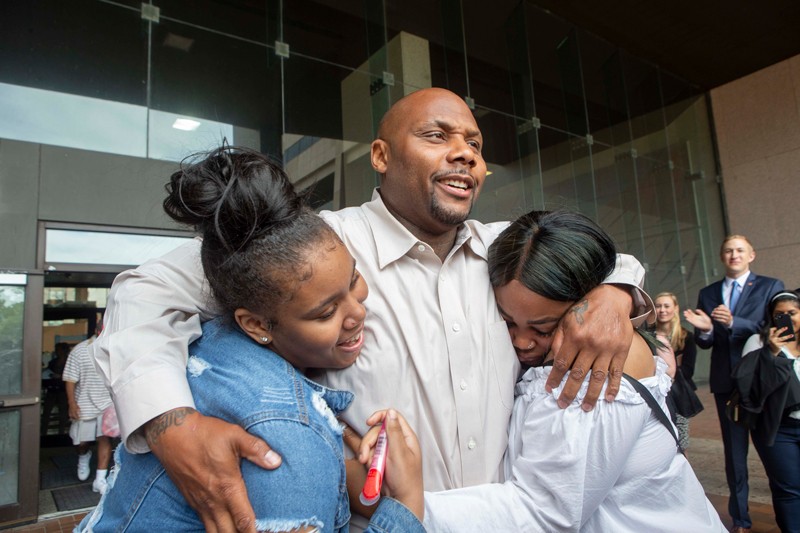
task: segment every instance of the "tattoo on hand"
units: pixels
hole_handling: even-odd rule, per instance
[[[584,314],[588,308],[588,300],[584,299],[574,305],[569,311],[574,314],[576,322],[581,326],[584,322]]]
[[[197,411],[194,408],[184,407],[172,410],[154,419],[148,423],[145,433],[147,443],[151,447],[158,444],[160,438],[168,428],[175,426],[179,426],[183,424],[187,416]]]

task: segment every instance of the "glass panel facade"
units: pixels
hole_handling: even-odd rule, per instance
[[[191,238],[147,235],[70,230],[46,229],[45,262],[52,263],[101,264],[106,265],[138,265],[150,259],[158,257],[187,242]]]
[[[20,410],[13,410],[0,413],[0,506],[18,502],[19,486],[19,462],[20,452],[19,448],[20,438]]]
[[[21,390],[23,345],[23,318],[25,298],[25,286],[0,285],[0,396],[20,394]]]
[[[369,163],[369,145],[383,113],[402,96],[422,87],[443,86],[466,98],[486,139],[484,154],[491,172],[472,214],[483,221],[511,218],[531,209],[572,207],[599,221],[614,236],[621,250],[635,255],[648,267],[648,291],[673,290],[685,306],[715,272],[716,248],[725,230],[706,97],[698,88],[527,2],[500,0],[491,3],[450,0],[282,0],[205,2],[202,9],[187,0],[153,0],[161,17],[142,17],[140,2],[88,0],[70,2],[13,0],[1,4],[0,20],[0,137],[132,156],[145,160],[176,160],[222,141],[254,147],[282,159],[298,188],[314,187],[314,207],[335,209],[368,201],[378,180]]]

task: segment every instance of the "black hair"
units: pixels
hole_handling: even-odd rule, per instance
[[[790,301],[794,302],[796,306],[800,308],[800,288],[793,290],[781,290],[771,296],[766,308],[766,312],[764,320],[764,326],[761,331],[761,339],[765,346],[769,338],[769,328],[774,327],[773,318],[774,311],[778,304],[782,302]]]
[[[332,246],[341,242],[328,225],[306,205],[305,196],[298,194],[280,166],[261,153],[249,149],[225,145],[210,152],[197,154],[182,161],[180,170],[172,174],[166,188],[168,195],[163,203],[164,210],[173,220],[193,226],[203,239],[201,254],[203,268],[215,299],[227,314],[241,307],[270,316],[276,305],[290,299],[296,282],[309,278],[312,274],[308,254],[326,241]]]
[[[616,248],[610,236],[589,218],[574,212],[561,210],[552,212],[534,211],[522,216],[510,224],[490,246],[488,259],[490,281],[493,287],[501,287],[516,279],[530,290],[546,298],[558,301],[577,301],[602,282],[613,270],[616,260]]]

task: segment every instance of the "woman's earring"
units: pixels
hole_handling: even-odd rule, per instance
[[[268,337],[264,336],[263,336],[259,339],[263,342],[262,343],[266,344],[270,342],[270,339]]]

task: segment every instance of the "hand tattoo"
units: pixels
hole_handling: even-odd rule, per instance
[[[147,424],[145,432],[145,437],[148,444],[151,448],[158,443],[160,438],[168,428],[175,426],[179,426],[183,424],[187,416],[197,411],[188,407],[182,407],[171,410],[152,420]]]
[[[588,308],[588,300],[584,299],[574,305],[569,311],[574,314],[576,322],[581,326],[584,322],[584,314]]]

